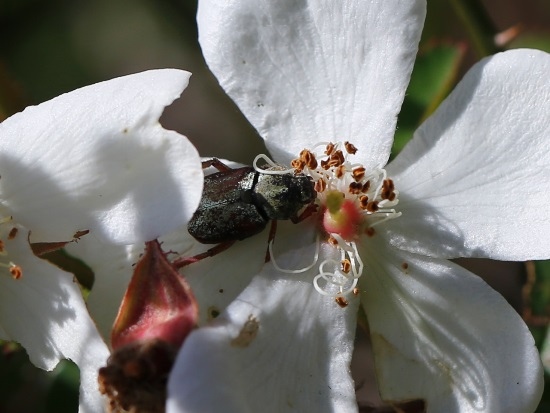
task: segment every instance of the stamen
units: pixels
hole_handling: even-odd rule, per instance
[[[0,262],[0,268],[6,268],[10,274],[13,279],[16,280],[20,279],[23,275],[23,271],[21,267],[17,265],[12,262],[7,263],[3,262]]]
[[[357,195],[357,194],[361,193],[363,185],[361,183],[357,182],[351,182],[349,185],[348,192],[351,194]]]
[[[305,272],[312,268],[318,262],[320,246],[320,238],[317,234],[316,241],[316,248],[313,260],[311,264],[307,266],[300,269],[293,269],[295,270],[281,268],[277,263],[275,259],[275,256],[273,252],[273,240],[269,242],[268,247],[269,253],[271,258],[271,262],[276,270],[283,273],[292,274],[296,274]]]
[[[371,213],[378,211],[379,207],[378,208],[378,203],[375,201],[369,201],[366,206],[366,210]]]
[[[255,171],[263,174],[272,175],[283,175],[294,172],[293,168],[286,169],[282,169],[281,166],[277,164],[264,154],[260,154],[255,157],[252,165]],[[261,159],[263,160],[274,169],[263,169],[257,166],[257,162]]]
[[[391,210],[391,212],[385,213],[385,217],[377,221],[370,224],[371,228],[384,222],[388,221],[388,220],[400,217],[403,214],[400,212],[396,212],[395,210]]]
[[[350,272],[351,268],[351,262],[348,260],[350,259],[345,259],[341,262],[342,266],[342,271],[347,274],[348,273]]]
[[[352,144],[350,142],[346,141],[345,143],[344,141],[344,146],[346,150],[348,153],[353,155],[357,152],[357,148]]]
[[[339,295],[335,297],[335,302],[342,308],[344,308],[348,306],[349,304],[348,300],[346,300],[346,298],[341,295]]]
[[[301,273],[318,264],[318,273],[313,280],[314,288],[321,294],[333,297],[340,306],[347,305],[346,294],[359,294],[357,282],[363,271],[364,266],[358,251],[356,242],[360,242],[363,237],[373,237],[376,233],[374,227],[402,215],[393,208],[398,204],[399,194],[392,179],[388,178],[385,170],[378,168],[368,170],[361,164],[348,160],[358,151],[354,145],[347,141],[342,143],[320,142],[312,148],[301,151],[299,157],[291,162],[294,172],[300,172],[311,178],[317,195],[317,200],[322,217],[319,221],[325,241],[340,251],[340,260],[328,259],[318,263],[319,244],[312,265],[296,270],[281,269],[273,258],[273,244],[269,243],[269,250],[275,269],[285,273]],[[262,173],[289,173],[263,155],[259,155],[254,162],[255,169]],[[263,159],[276,171],[259,169],[256,164],[259,159]]]
[[[323,261],[319,266],[319,274],[313,279],[314,288],[323,295],[336,297],[340,295],[344,296],[352,292],[356,286],[359,278],[363,270],[363,263],[359,256],[356,246],[354,242],[346,242],[337,234],[332,234],[332,236],[337,243],[343,257],[340,262],[330,259]],[[337,268],[346,259],[351,265],[349,274]],[[330,266],[336,269],[333,271],[324,268]],[[331,291],[333,287],[337,287],[337,292]],[[324,285],[320,285],[320,280],[324,280]]]
[[[13,240],[16,236],[18,232],[18,228],[17,227],[13,227],[10,231],[8,235],[8,240]]]
[[[345,159],[342,151],[340,150],[336,150],[338,151],[333,152],[330,157],[329,164],[331,166],[338,167],[344,163]]]
[[[356,182],[357,182],[361,181],[364,178],[365,174],[366,171],[364,167],[358,167],[352,170],[352,175]]]
[[[20,279],[23,276],[23,272],[21,267],[12,263],[11,262],[9,267],[10,275],[11,273],[13,279],[16,280]]]
[[[305,162],[299,159],[295,159],[291,161],[291,165],[294,170],[299,173],[301,173],[305,167],[306,166]]]
[[[303,149],[300,155],[300,160],[305,163],[305,165],[310,169],[316,169],[318,164],[316,158],[313,153],[308,150]]]
[[[381,189],[383,185],[383,183],[386,178],[386,171],[382,169],[381,172],[383,179],[382,179],[377,187],[373,198],[375,198],[376,199],[379,195]]]
[[[326,182],[325,180],[321,178],[315,182],[314,187],[315,191],[318,193],[324,192],[327,186]]]

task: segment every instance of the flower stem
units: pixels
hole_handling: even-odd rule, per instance
[[[495,37],[498,33],[497,29],[490,18],[486,10],[479,0],[450,0],[450,3],[454,9],[456,14],[463,23],[472,41],[475,50],[480,58],[502,51],[495,43]]]

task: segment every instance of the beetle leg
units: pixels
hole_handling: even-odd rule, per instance
[[[234,169],[225,164],[217,158],[212,158],[212,159],[205,161],[202,162],[202,168],[204,169],[209,167],[213,167],[217,169],[221,172],[225,172],[233,170]]]
[[[296,224],[306,219],[317,211],[318,205],[314,202],[312,202],[303,210],[301,214],[290,218],[291,221],[295,224]]]
[[[272,220],[271,223],[268,239],[268,246],[266,251],[265,262],[266,263],[270,261],[271,257],[270,258],[269,247],[270,243],[274,240],[276,232],[277,226],[277,220]]]
[[[181,257],[176,259],[172,263],[177,269],[181,269],[183,267],[202,260],[203,259],[214,256],[224,251],[233,245],[237,241],[229,241],[220,243],[204,252],[191,257]]]

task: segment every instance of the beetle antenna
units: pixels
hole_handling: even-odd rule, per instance
[[[255,157],[252,165],[255,171],[259,173],[271,175],[283,175],[294,172],[294,168],[285,169],[281,169],[281,165],[279,165],[274,162],[268,157],[264,154],[260,154]],[[263,169],[257,166],[257,162],[262,159],[272,168],[277,168],[275,169]]]
[[[289,274],[293,274],[302,273],[310,269],[318,262],[320,245],[320,239],[318,235],[316,238],[316,249],[312,263],[304,268],[291,270],[292,269],[284,269],[279,266],[276,262],[275,257],[273,253],[273,240],[269,242],[268,248],[271,259],[271,262],[275,268],[277,270],[281,272]]]

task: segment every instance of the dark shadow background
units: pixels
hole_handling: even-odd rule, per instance
[[[250,164],[255,155],[265,150],[261,139],[219,87],[203,61],[197,41],[197,30],[195,20],[196,0],[1,0],[0,5],[0,120],[30,104],[36,104],[79,87],[118,76],[153,68],[174,67],[193,72],[190,85],[179,100],[166,111],[162,119],[164,126],[188,136],[203,156],[214,156]],[[26,364],[22,353],[10,345],[0,345],[0,412],[75,412],[75,378],[78,374],[74,367],[65,362],[54,374],[48,375]],[[550,52],[550,2],[546,0],[484,0],[483,4],[493,25],[500,31],[519,24],[523,32],[507,47],[536,47]],[[428,15],[422,41],[423,45],[436,41],[461,42],[468,47],[460,72],[464,73],[479,57],[474,51],[465,27],[447,0],[428,0]],[[486,260],[459,260],[460,264],[481,275],[507,298],[518,311],[524,310],[521,291],[526,279],[524,263],[497,263]],[[356,374],[360,400],[366,412],[371,404],[377,400],[373,376],[364,378],[361,371]],[[368,357],[368,342],[360,341],[358,357]],[[73,396],[67,396],[67,391],[72,391]]]

